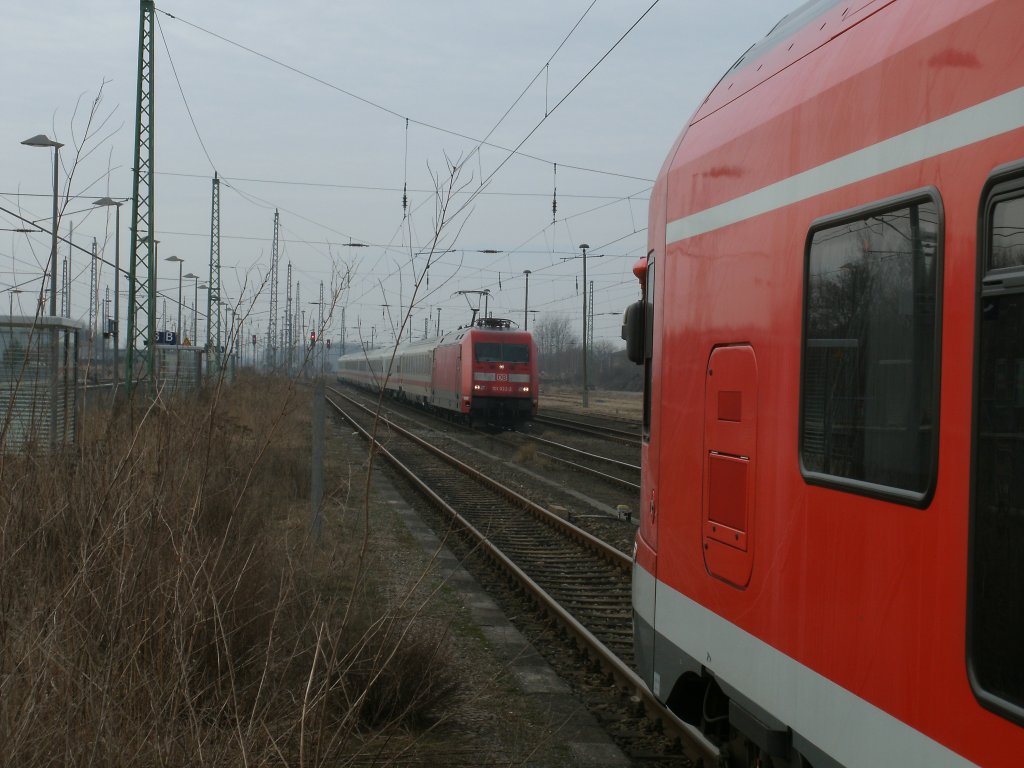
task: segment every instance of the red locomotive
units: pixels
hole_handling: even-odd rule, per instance
[[[471,325],[445,334],[439,338],[408,342],[389,347],[347,354],[338,359],[338,380],[378,390],[382,387],[390,396],[415,403],[470,423],[514,426],[535,417],[538,406],[538,375],[537,352],[530,333],[514,328],[511,320],[494,318],[481,318]]]
[[[729,70],[689,121],[662,168],[650,201],[649,254],[636,268],[644,298],[628,310],[623,331],[632,358],[646,367],[641,518],[636,544],[633,595],[638,671],[657,696],[719,743],[731,765],[841,766],[1018,766],[1024,757],[1024,132],[1024,4],[1017,0],[812,0],[784,19]]]

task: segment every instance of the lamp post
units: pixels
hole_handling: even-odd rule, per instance
[[[582,350],[582,361],[583,369],[582,374],[583,386],[582,405],[585,409],[589,404],[588,390],[587,351],[588,342],[587,333],[587,287],[586,264],[588,244],[584,243],[579,246],[582,251],[583,267],[583,319]]]
[[[178,263],[179,269],[177,309],[176,341],[180,344],[181,328],[181,312],[182,290],[182,268],[183,260],[175,255],[173,255],[164,259],[173,263]]]
[[[528,330],[528,291],[530,270],[524,270],[525,282],[524,318],[524,322],[523,326],[524,330]]]
[[[106,196],[93,202],[93,205],[105,207],[115,206],[115,273],[114,296],[114,325],[112,337],[113,341],[113,369],[115,373],[115,382],[117,377],[116,373],[119,369],[119,291],[120,269],[119,253],[120,235],[119,213],[122,202],[116,201]]]
[[[54,151],[53,170],[53,191],[50,272],[50,316],[56,316],[56,272],[58,235],[57,231],[58,209],[58,184],[59,150],[64,144],[50,139],[45,134],[40,134],[20,142],[24,145],[36,147],[53,147]]]
[[[207,339],[204,348],[209,352],[211,348],[210,345],[211,342],[210,337],[210,318],[207,314]],[[207,291],[209,290],[209,286],[206,282],[202,284],[199,284],[197,289]],[[196,330],[197,341],[198,343],[198,328]]]
[[[183,276],[186,278],[193,279],[194,283],[193,328],[193,334],[192,344],[198,347],[197,312],[198,286],[199,277],[191,272]]]

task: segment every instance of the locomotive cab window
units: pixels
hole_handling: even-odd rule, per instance
[[[529,346],[525,344],[489,342],[476,342],[474,352],[477,362],[492,362],[525,363],[529,362]]]
[[[973,496],[971,512],[968,653],[971,683],[982,704],[1024,724],[1024,667],[1020,662],[1021,639],[1024,635],[1024,582],[1021,578],[1020,548],[1024,538],[1024,181],[1018,167],[1018,178],[991,185],[981,213],[979,239],[981,287],[976,321],[978,350],[976,355],[974,421]]]
[[[801,392],[800,458],[803,475],[810,482],[925,507],[934,484],[937,449],[939,336],[942,226],[938,193],[920,192],[817,222],[808,236],[805,281],[804,329]]]

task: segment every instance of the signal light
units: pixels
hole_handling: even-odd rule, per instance
[[[315,346],[316,340],[316,332],[315,330],[310,332],[310,345],[311,347]]]

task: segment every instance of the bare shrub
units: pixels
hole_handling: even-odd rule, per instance
[[[300,397],[283,381],[259,379],[195,400],[160,401],[141,418],[129,408],[88,415],[78,447],[60,456],[4,456],[0,474],[0,765],[149,765],[338,764],[360,751],[365,729],[411,728],[431,722],[454,700],[458,688],[448,680],[445,631],[394,615],[373,595],[372,582],[343,575],[355,559],[342,537],[315,548],[305,535],[309,481],[308,398]],[[344,610],[351,595],[342,584],[362,583],[354,611]]]

